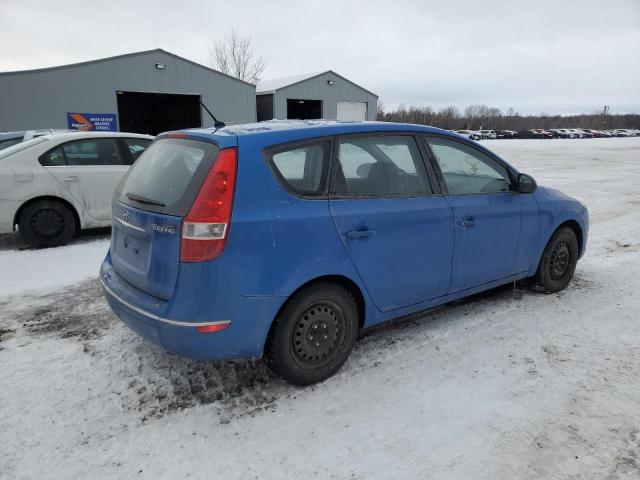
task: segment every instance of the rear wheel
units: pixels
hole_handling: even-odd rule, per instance
[[[574,273],[576,267],[579,251],[578,243],[575,233],[569,227],[563,227],[556,231],[549,241],[543,253],[538,269],[534,278],[535,282],[537,288],[547,293],[553,293],[564,289],[570,281]]]
[[[338,284],[330,283],[318,283],[303,290],[290,299],[275,322],[265,347],[265,359],[270,368],[278,375],[291,383],[298,385],[308,385],[322,381],[331,376],[343,365],[352,350],[358,331],[358,313],[356,303],[350,293]]]
[[[77,226],[75,218],[73,214],[69,208],[60,202],[52,200],[41,200],[33,203],[24,208],[19,219],[19,231],[25,240],[30,244],[48,247],[61,245],[66,243],[72,238],[76,231]]]

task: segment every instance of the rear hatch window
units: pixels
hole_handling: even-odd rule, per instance
[[[113,226],[110,250],[114,269],[128,282],[145,292],[159,298],[168,300],[172,297],[179,271],[182,218],[188,213],[203,183],[219,152],[219,148],[212,143],[183,139],[161,139],[156,141],[139,157],[121,183],[116,193],[113,208]]]
[[[210,143],[184,139],[161,139],[153,143],[136,162],[123,181],[119,190],[119,201],[146,210],[169,215],[182,216],[186,215],[219,151],[217,146]]]

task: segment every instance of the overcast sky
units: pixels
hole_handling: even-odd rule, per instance
[[[377,94],[388,108],[400,103],[433,106],[481,104],[528,113],[590,113],[608,104],[613,112],[640,112],[640,0],[551,0],[351,1],[212,1],[117,1],[99,2],[0,0],[0,72],[65,64],[159,47],[202,64],[207,62],[208,47],[232,27],[253,39],[256,50],[267,62],[264,79],[332,69]]]

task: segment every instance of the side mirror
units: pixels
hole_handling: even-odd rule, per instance
[[[537,184],[535,180],[530,176],[526,174],[519,174],[517,178],[518,186],[518,193],[533,193],[537,188]]]

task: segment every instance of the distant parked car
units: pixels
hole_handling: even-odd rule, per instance
[[[565,129],[550,129],[550,131],[554,134],[556,138],[573,138],[573,134],[567,130]]]
[[[536,181],[477,143],[439,129],[409,124],[279,121],[212,129],[197,129],[161,134],[130,170],[114,193],[112,239],[99,275],[107,301],[116,315],[136,333],[174,354],[204,360],[264,357],[272,371],[293,384],[307,385],[325,380],[338,371],[348,358],[361,329],[529,277],[539,290],[556,293],[568,285],[588,240],[588,212],[583,204],[556,190],[536,185]]]
[[[482,138],[489,139],[494,139],[498,138],[497,134],[495,130],[480,130],[479,133],[481,134]]]
[[[472,140],[481,140],[482,138],[481,134],[475,131],[469,130],[458,130],[455,132],[466,137]]]
[[[589,132],[582,129],[576,128],[572,128],[574,129],[567,129],[573,134],[573,138],[593,138],[593,134]]]
[[[541,139],[545,138],[543,134],[535,130],[522,130],[517,132],[516,137],[522,139]]]
[[[20,233],[29,243],[44,246],[53,246],[67,243],[79,229],[109,226],[111,219],[111,197],[118,183],[138,156],[147,148],[154,137],[139,134],[78,132],[44,135],[19,143],[0,151],[0,234],[14,231],[17,225]]]
[[[598,130],[599,136],[603,138],[608,138],[612,137],[612,133],[606,130]]]
[[[496,131],[498,138],[511,139],[516,138],[518,133],[517,131],[509,130],[498,130]]]
[[[592,138],[601,138],[603,137],[603,133],[598,130],[590,129],[582,129],[584,133],[591,134]]]
[[[555,138],[557,137],[553,132],[545,130],[546,129],[534,129],[534,130],[542,135],[542,138],[549,139]]]
[[[615,131],[618,137],[631,137],[636,136],[635,132],[631,130],[625,129],[616,129]]]

